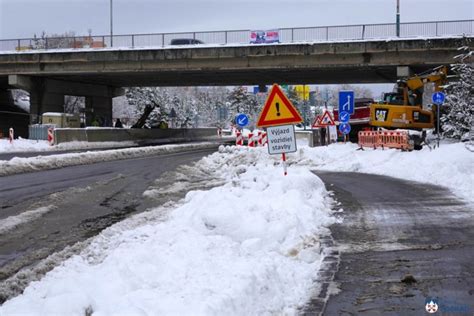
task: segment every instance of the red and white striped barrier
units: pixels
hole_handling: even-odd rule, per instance
[[[257,146],[260,147],[262,146],[262,136],[263,132],[262,131],[258,131],[257,138]]]
[[[253,133],[249,133],[248,136],[248,147],[255,147],[254,135]]]
[[[54,137],[53,128],[48,128],[48,142],[52,147],[54,144]]]
[[[260,146],[262,147],[266,145],[268,141],[267,138],[267,133],[262,131],[259,131],[258,136],[258,146]]]
[[[9,141],[11,145],[13,143],[14,135],[14,130],[13,128],[9,128]]]
[[[236,145],[239,146],[243,146],[243,136],[241,132],[240,131],[236,131]]]

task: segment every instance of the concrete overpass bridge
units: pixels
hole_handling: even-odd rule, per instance
[[[457,48],[466,45],[473,46],[474,20],[449,22],[458,22],[451,35],[441,34],[436,26],[436,35],[422,38],[413,35],[403,38],[366,38],[367,26],[351,26],[362,32],[359,38],[315,40],[294,40],[294,33],[302,29],[292,29],[291,41],[274,44],[255,45],[228,42],[229,31],[225,31],[225,43],[209,43],[198,45],[176,46],[165,45],[165,36],[162,36],[161,44],[144,47],[135,45],[138,36],[131,35],[132,46],[77,49],[71,48],[45,47],[23,51],[21,44],[23,40],[16,40],[18,51],[0,51],[0,90],[19,88],[29,91],[32,115],[50,111],[63,111],[64,95],[86,96],[86,108],[94,109],[95,115],[111,117],[112,109],[112,98],[123,93],[122,87],[133,86],[170,86],[257,85],[277,83],[296,84],[377,83],[395,82],[398,75],[406,75],[410,72],[418,73],[442,64],[450,64],[458,53]],[[175,35],[196,38],[196,33]],[[328,26],[325,34],[330,35]],[[104,47],[107,41],[102,37]],[[282,30],[282,36],[288,30]]]

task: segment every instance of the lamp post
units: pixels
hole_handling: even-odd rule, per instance
[[[396,36],[399,37],[400,35],[400,0],[397,0],[396,17]]]
[[[113,47],[113,0],[110,0],[110,39],[111,47]]]

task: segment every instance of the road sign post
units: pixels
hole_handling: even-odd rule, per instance
[[[350,113],[345,111],[341,111],[343,112],[339,112],[339,121],[342,123],[348,123],[350,119]]]
[[[282,154],[283,165],[284,169],[284,175],[287,176],[286,157],[286,153],[295,152],[296,150],[296,138],[295,136],[294,125],[287,125],[290,124],[294,124],[301,123],[303,120],[297,110],[278,85],[274,84],[271,90],[257,121],[257,127],[267,127],[268,149],[270,154]]]
[[[354,114],[354,91],[340,91],[339,94],[339,113],[343,112],[344,111],[349,113],[350,114]]]
[[[284,175],[287,176],[286,153],[296,152],[297,149],[296,144],[296,138],[295,134],[294,125],[284,125],[282,126],[275,126],[267,128],[268,145],[268,150],[269,154],[282,154],[282,158],[284,170]]]
[[[242,127],[246,126],[249,122],[249,119],[247,115],[245,114],[238,114],[235,119],[236,124],[241,127]]]
[[[344,136],[344,142],[346,142],[346,138],[347,136],[350,132],[351,128],[350,124],[346,123],[341,123],[339,126],[339,130]]]
[[[440,137],[440,108],[443,103],[444,103],[445,97],[444,93],[440,92],[437,92],[432,95],[432,101],[435,105],[436,103],[437,111],[437,147],[439,147]]]

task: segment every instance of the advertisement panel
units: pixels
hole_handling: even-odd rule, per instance
[[[277,30],[273,30],[263,31],[260,30],[256,31],[251,31],[250,34],[250,42],[251,44],[270,43],[278,43],[279,41],[279,31]]]

